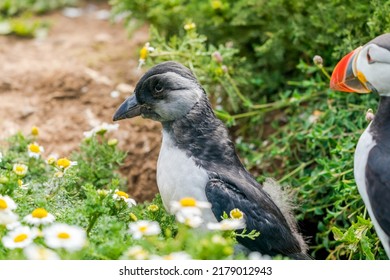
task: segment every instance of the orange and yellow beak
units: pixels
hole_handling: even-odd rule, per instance
[[[367,81],[363,73],[356,70],[356,60],[359,53],[362,47],[359,47],[342,58],[335,67],[331,77],[330,86],[331,89],[339,91],[347,92],[366,93],[370,93],[371,91],[366,85]]]

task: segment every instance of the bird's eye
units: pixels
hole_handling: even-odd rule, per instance
[[[155,92],[159,93],[163,91],[163,87],[161,85],[157,84],[154,89],[155,89]]]

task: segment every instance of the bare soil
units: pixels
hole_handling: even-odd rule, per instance
[[[96,18],[96,13],[88,12],[77,18],[69,18],[64,16],[60,10],[40,18],[50,22],[51,26],[47,37],[43,39],[25,39],[12,36],[0,36],[0,139],[3,140],[19,131],[28,134],[34,125],[40,128],[39,144],[45,147],[45,155],[55,153],[61,156],[69,156],[72,151],[77,150],[84,132],[103,122],[111,123],[114,112],[124,99],[131,94],[131,90],[143,72],[137,69],[138,62],[137,51],[148,39],[148,30],[145,26],[129,36],[122,23],[114,23]],[[148,120],[138,118],[121,122],[119,129],[111,135],[118,139],[121,148],[128,152],[128,156],[120,171],[128,180],[128,192],[139,201],[150,200],[157,191],[156,180],[156,165],[161,139],[161,128],[159,124]],[[119,97],[112,97],[110,93],[121,84],[126,84],[119,86]],[[97,4],[96,9],[109,9],[103,4]]]

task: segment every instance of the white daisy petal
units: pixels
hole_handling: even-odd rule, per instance
[[[95,127],[91,130],[83,133],[85,138],[90,138],[97,134],[104,134],[104,133],[117,130],[119,126],[119,124],[113,124],[103,123],[100,125]]]
[[[0,195],[0,212],[8,212],[13,210],[17,208],[17,204],[8,196],[4,196]]]
[[[140,260],[144,260],[148,259],[149,255],[149,253],[139,245],[136,245],[131,247],[125,252],[123,254],[120,258],[121,259],[127,259]]]
[[[245,221],[242,219],[225,219],[217,223],[209,223],[207,224],[207,228],[211,230],[223,230],[221,231],[232,230],[241,229],[245,227]]]
[[[13,224],[17,222],[19,216],[11,211],[0,211],[0,225],[6,225],[9,230],[14,229],[11,227],[12,228],[8,228],[8,226]]]
[[[52,250],[32,244],[24,248],[23,252],[27,259],[32,260],[60,260],[60,258],[57,253]]]
[[[152,255],[150,258],[150,260],[190,260],[193,258],[187,253],[182,251],[180,252],[174,252],[167,255],[161,256],[156,255]]]

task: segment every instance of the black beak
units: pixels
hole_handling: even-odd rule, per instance
[[[128,118],[132,118],[141,115],[141,106],[139,105],[135,94],[133,94],[133,95],[127,98],[120,106],[115,113],[113,117],[113,121],[116,121]]]

